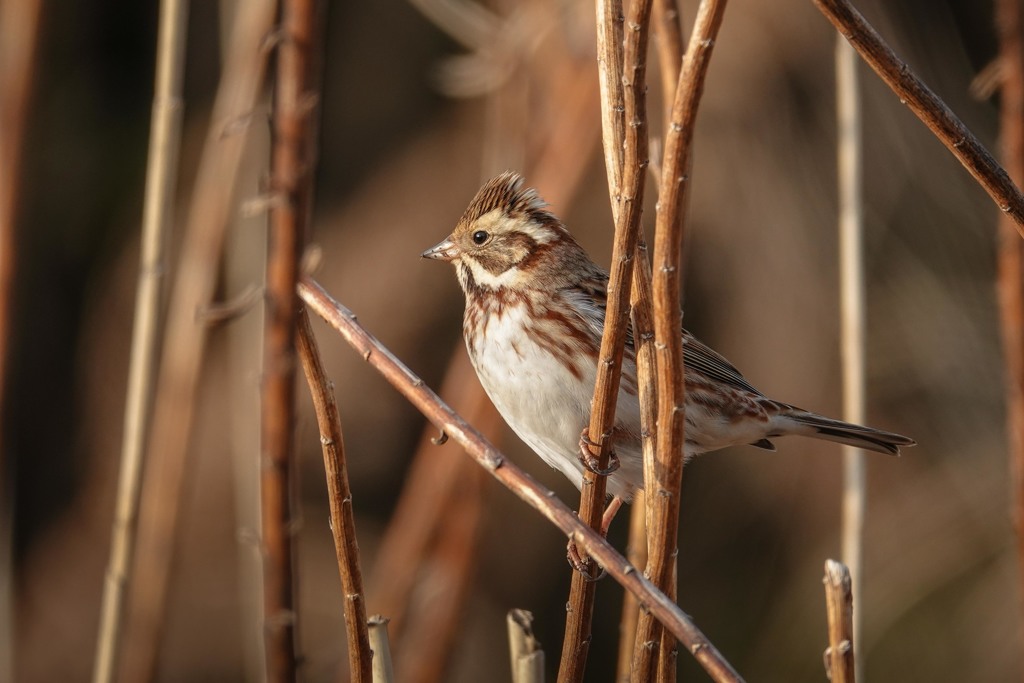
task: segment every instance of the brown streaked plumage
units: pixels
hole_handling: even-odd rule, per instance
[[[607,273],[595,264],[533,190],[524,187],[520,175],[506,171],[481,187],[449,237],[421,256],[453,263],[466,298],[464,336],[472,362],[488,395],[513,430],[547,462],[580,486],[583,472],[578,443],[589,416],[606,305]],[[682,329],[686,388],[686,457],[742,443],[775,450],[770,438],[795,434],[834,441],[884,453],[898,454],[901,447],[914,445],[912,438],[827,418],[769,398],[752,386],[727,360]],[[613,439],[621,467],[609,477],[608,492],[629,500],[633,491],[643,487],[634,343],[631,333],[627,338]]]

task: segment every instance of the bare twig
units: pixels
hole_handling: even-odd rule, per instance
[[[832,560],[826,560],[824,579],[828,626],[829,645],[824,654],[827,677],[834,683],[855,683],[853,616],[853,598],[849,571],[842,563]]]
[[[360,683],[372,683],[372,657],[368,637],[360,561],[342,430],[339,413],[332,386],[323,367],[317,344],[306,312],[303,308],[299,313],[297,347],[311,395],[320,432],[329,501],[331,526],[343,593],[350,675],[350,680]]]
[[[619,641],[616,679],[617,683],[628,683],[631,676],[635,637],[639,618],[640,603],[632,593],[624,592],[621,617],[619,627]],[[647,561],[646,510],[643,491],[637,491],[630,512],[630,523],[629,538],[626,549],[626,559],[633,567],[645,566]]]
[[[622,180],[623,158],[623,146],[625,138],[623,89],[622,85],[623,67],[622,53],[623,45],[623,13],[621,0],[597,0],[597,48],[601,107],[603,149],[605,157],[605,167],[608,178],[610,196],[613,209],[613,219],[617,221]]]
[[[163,0],[161,4],[154,97],[151,126],[139,270],[137,278],[135,311],[117,494],[110,551],[102,601],[93,681],[105,683],[114,680],[120,643],[124,600],[135,543],[144,449],[155,379],[161,290],[167,268],[165,247],[172,220],[172,204],[177,175],[180,140],[183,82],[188,3],[181,0]]]
[[[1004,359],[1006,370],[1007,416],[1010,468],[1014,500],[1014,520],[1017,536],[1019,586],[1024,587],[1024,244],[1019,237],[1012,221],[1004,214],[999,220],[998,275],[998,290]],[[996,22],[1000,41],[1001,87],[1000,92],[1001,110],[1000,133],[1002,161],[1010,176],[1018,185],[1024,181],[1024,14],[1020,0],[999,0],[996,4]],[[1018,590],[1019,609],[1024,610],[1024,591]]]
[[[507,625],[512,678],[512,683],[544,683],[544,653],[532,630],[533,614],[527,611],[519,609],[512,609],[507,614]]]
[[[197,321],[195,313],[211,301],[228,219],[233,207],[232,191],[246,141],[243,135],[223,136],[224,126],[252,110],[262,86],[266,56],[262,44],[272,25],[275,3],[265,0],[255,0],[239,13],[214,106],[210,131],[207,135],[188,218],[179,267],[187,276],[177,278],[171,295],[148,446],[148,462],[144,475],[135,565],[125,643],[124,681],[151,680],[166,606],[167,588],[194,412],[196,390],[206,339],[206,326]]]
[[[540,485],[498,451],[460,416],[453,411],[418,377],[358,324],[353,313],[334,300],[316,283],[304,277],[299,286],[299,294],[312,310],[322,317],[369,363],[436,426],[461,445],[476,462],[507,488],[539,512],[576,543],[580,550],[596,560],[619,583],[635,595],[687,648],[716,681],[740,681],[739,675],[675,603],[659,591],[618,553],[603,537],[579,519],[568,506],[558,500],[554,492]]]
[[[659,62],[659,69],[661,80],[661,99],[666,123],[671,117],[671,106],[678,80],[678,73],[682,66],[683,48],[682,30],[679,11],[676,0],[655,0],[653,7],[652,24]]]
[[[1024,196],[1006,173],[977,139],[936,94],[930,90],[892,50],[875,30],[847,0],[814,0],[815,4],[881,78],[956,157],[1015,224],[1018,232],[1024,236]]]
[[[295,591],[293,494],[295,391],[295,338],[299,304],[295,288],[312,204],[317,102],[313,65],[318,43],[316,0],[286,0],[282,5],[273,118],[272,163],[270,185],[271,194],[280,198],[271,208],[267,264],[262,402],[261,477],[262,543],[264,558],[264,627],[267,676],[269,681],[294,681],[297,675],[297,605]]]
[[[645,482],[655,480],[657,433],[657,357],[654,334],[651,266],[645,244],[640,244],[634,264],[631,302],[638,377],[638,395],[641,411],[641,427]],[[634,665],[638,665],[640,671],[649,673],[658,653],[653,647],[646,647],[637,638],[640,621],[640,605],[624,602],[624,622],[627,608],[631,608],[630,623],[627,628],[620,628],[619,671],[620,680],[630,680]],[[636,566],[648,566],[650,538],[649,531],[649,518],[652,508],[643,494],[635,502],[631,518],[630,549],[636,553]]]
[[[680,491],[682,478],[685,422],[685,392],[683,367],[682,314],[680,303],[684,209],[690,186],[688,175],[695,118],[709,60],[725,8],[725,0],[702,0],[681,69],[665,144],[655,232],[653,289],[655,346],[657,353],[658,423],[655,480],[645,482],[649,512],[648,522],[649,552],[647,575],[662,590],[674,597]],[[659,641],[659,658],[667,668],[661,672],[670,675],[674,644],[646,613],[642,613],[637,635],[638,653],[648,643]],[[635,665],[634,678],[642,674]]]
[[[373,683],[393,683],[395,679],[393,671],[388,632],[388,620],[381,615],[373,615],[368,622],[370,643],[373,654]]]
[[[866,323],[863,245],[862,150],[858,64],[854,50],[842,36],[837,36],[836,52],[837,132],[838,165],[841,352],[843,371],[843,418],[849,422],[861,424],[865,421],[865,327]],[[863,450],[849,446],[844,446],[844,475],[842,507],[842,559],[850,571],[854,595],[861,596],[863,533],[866,503],[866,464]],[[862,609],[854,615],[854,632],[859,643]]]
[[[0,3],[0,415],[6,414],[3,399],[9,374],[7,367],[12,331],[12,296],[15,266],[15,223],[18,218],[24,144],[36,64],[35,58],[40,32],[41,0]],[[15,658],[13,521],[15,493],[11,474],[14,470],[7,461],[8,444],[0,443],[0,683],[14,681]]]
[[[619,204],[607,294],[606,313],[588,435],[592,454],[597,460],[599,469],[607,468],[612,448],[611,438],[629,317],[629,301],[635,254],[639,235],[647,165],[646,86],[645,79],[650,0],[633,0],[624,39],[623,88],[625,135],[621,186],[618,196],[612,195],[613,204]],[[573,572],[568,603],[565,634],[559,669],[559,682],[582,681],[590,642],[596,570],[592,568],[590,576],[584,576],[582,572]],[[594,529],[601,529],[607,478],[588,470],[584,472],[579,517]]]

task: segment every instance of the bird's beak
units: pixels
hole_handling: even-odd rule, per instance
[[[421,258],[426,258],[450,262],[458,257],[460,253],[456,245],[450,238],[446,239],[421,254]]]

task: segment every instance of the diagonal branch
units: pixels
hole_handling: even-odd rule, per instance
[[[1003,169],[970,131],[937,95],[914,74],[906,63],[899,59],[878,33],[847,0],[813,0],[816,6],[843,35],[881,78],[956,157],[1015,224],[1018,232],[1024,237],[1024,196]]]
[[[498,451],[476,430],[450,408],[417,376],[376,339],[360,326],[352,312],[334,300],[313,280],[304,277],[299,285],[299,294],[303,301],[332,327],[390,383],[437,427],[443,430],[499,482],[539,512],[576,543],[580,550],[596,560],[621,585],[636,596],[667,629],[682,642],[715,681],[742,681],[739,675],[681,609],[632,566],[598,533],[582,522],[572,510],[558,499],[554,492],[543,487]]]

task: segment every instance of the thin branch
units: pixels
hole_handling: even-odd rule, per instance
[[[315,0],[287,0],[281,4],[281,20],[274,104],[270,193],[280,199],[271,206],[267,260],[265,324],[262,397],[261,484],[265,651],[268,681],[295,681],[297,673],[297,605],[296,601],[293,496],[295,398],[296,332],[299,304],[295,289],[312,200],[317,99],[313,77],[313,62],[317,41]]]
[[[578,545],[580,549],[599,563],[620,584],[635,595],[687,648],[715,681],[738,681],[742,680],[732,667],[674,602],[659,591],[618,553],[602,536],[580,520],[572,510],[558,499],[554,492],[543,487],[498,451],[476,430],[450,408],[421,380],[376,339],[359,325],[353,313],[330,297],[318,283],[304,277],[299,286],[300,297],[390,383],[438,428],[463,447],[473,459],[503,485],[539,512]]]
[[[625,129],[622,186],[618,197],[613,196],[613,204],[619,204],[607,294],[606,313],[588,434],[591,452],[601,469],[607,468],[613,446],[609,437],[613,429],[629,315],[629,301],[636,248],[639,237],[647,165],[646,84],[646,57],[651,0],[633,0],[624,39],[623,97]],[[574,570],[572,577],[558,681],[563,682],[582,681],[590,642],[596,570],[590,576]],[[579,517],[594,529],[601,529],[607,478],[586,470],[583,477]]]
[[[625,140],[622,57],[623,35],[623,13],[621,0],[597,0],[597,54],[601,107],[603,148],[609,187],[609,194],[613,208],[613,220],[618,221],[619,198],[622,184],[623,154],[623,144]]]
[[[1003,214],[998,225],[998,291],[1004,360],[1006,371],[1007,425],[1011,479],[1014,499],[1014,523],[1016,528],[1019,577],[1018,608],[1024,611],[1024,243],[1019,238],[1013,222]],[[1001,104],[1000,136],[1002,160],[1011,178],[1018,184],[1024,182],[1024,14],[1020,0],[999,0],[996,4],[996,22],[1000,42]]]
[[[812,0],[818,8],[851,44],[880,77],[956,157],[1015,224],[1019,234],[1024,235],[1024,196],[1003,169],[970,131],[943,102],[914,74],[906,63],[899,59],[876,31],[847,0]]]
[[[106,683],[114,680],[122,636],[122,621],[131,560],[134,552],[145,443],[153,397],[157,358],[161,291],[167,267],[166,245],[172,222],[172,204],[177,177],[180,140],[185,47],[187,31],[188,3],[183,0],[163,0],[161,4],[155,81],[139,267],[118,484],[110,550],[102,600],[93,682]]]
[[[619,628],[618,660],[615,680],[619,683],[628,683],[631,677],[635,637],[639,618],[640,603],[632,593],[624,592]],[[647,561],[646,510],[643,491],[637,491],[630,512],[630,523],[629,538],[626,549],[626,559],[633,567],[645,566]]]
[[[631,301],[638,380],[638,395],[641,412],[641,432],[645,482],[655,482],[657,435],[657,357],[654,333],[651,266],[645,243],[641,244],[634,265]],[[628,607],[632,609],[628,643],[626,629],[620,632],[619,668],[620,680],[629,681],[635,666],[639,672],[638,677],[648,681],[657,659],[655,648],[643,646],[644,641],[636,639],[640,625],[640,606],[624,602],[624,613]],[[637,556],[636,566],[647,566],[649,558],[651,505],[644,494],[635,501],[631,519],[630,547]]]
[[[678,75],[682,65],[682,58],[684,53],[681,20],[676,0],[655,0],[653,6],[652,23],[659,62],[659,70],[661,78],[661,99],[665,112],[666,121],[670,120],[672,103],[678,80]]]
[[[863,424],[865,420],[865,367],[866,287],[864,279],[863,238],[862,150],[858,62],[853,48],[841,36],[837,36],[835,61],[836,69],[837,153],[838,167],[841,352],[843,376],[843,419],[856,424]],[[844,445],[844,473],[842,507],[842,559],[850,571],[854,595],[862,596],[863,536],[866,506],[866,466],[864,450]],[[854,614],[854,631],[859,643],[863,609]]]
[[[251,112],[261,91],[266,60],[263,43],[272,26],[275,4],[269,0],[254,0],[238,16],[217,94],[195,185],[178,270],[188,275],[176,278],[170,299],[150,435],[147,442],[148,458],[143,481],[135,563],[129,613],[125,633],[123,681],[152,680],[166,605],[167,591],[194,415],[195,397],[206,340],[206,326],[197,321],[196,313],[211,302],[228,220],[235,206],[232,194],[247,136],[224,134],[226,126]]]
[[[319,350],[306,311],[301,308],[299,315],[297,347],[311,395],[320,432],[329,501],[331,527],[335,548],[344,599],[344,610],[349,660],[350,680],[359,683],[372,683],[372,654],[368,639],[367,620],[358,547],[341,422],[332,384],[329,380],[323,366]]]
[[[684,209],[689,191],[688,173],[696,114],[711,53],[725,9],[725,0],[702,0],[681,69],[665,144],[655,232],[653,289],[655,346],[657,352],[658,420],[655,479],[645,482],[649,512],[649,561],[646,573],[653,583],[674,597],[679,509],[685,438],[685,392],[683,359],[681,294],[682,278],[681,256],[684,233]],[[638,630],[638,651],[647,643],[659,642],[659,656],[664,663],[672,656],[674,644],[646,613],[642,613]],[[634,677],[639,675],[635,665]]]
[[[825,586],[829,646],[824,653],[827,678],[834,683],[855,683],[855,668],[853,620],[853,598],[849,571],[842,563],[832,560],[826,560],[823,582]]]

